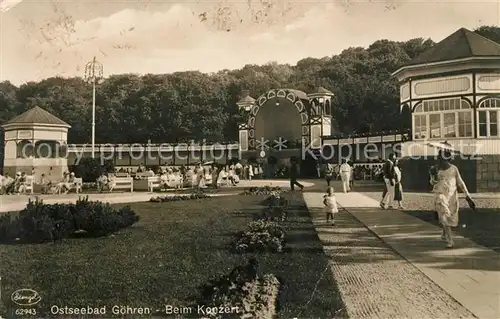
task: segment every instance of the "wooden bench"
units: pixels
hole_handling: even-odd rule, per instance
[[[151,177],[155,177],[155,175],[150,173],[151,172],[139,172],[141,173],[136,173],[135,176],[136,179],[147,179]]]
[[[148,180],[148,191],[153,192],[155,188],[159,188],[163,187],[160,176],[157,176],[153,177],[149,177]],[[166,183],[168,188],[179,189],[183,187],[183,181],[181,176],[175,176],[175,178],[170,180]]]
[[[111,187],[110,186],[110,191],[122,189],[130,190],[130,192],[133,192],[133,185],[134,181],[132,177],[115,177],[110,181]]]
[[[110,192],[114,190],[130,190],[130,192],[133,192],[134,188],[134,179],[131,177],[114,177],[108,181],[109,189]]]
[[[161,180],[159,176],[155,176],[153,177],[149,177],[147,178],[148,184],[148,188],[149,192],[153,192],[155,188],[160,188],[161,186]]]

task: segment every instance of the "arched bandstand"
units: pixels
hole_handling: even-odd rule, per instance
[[[281,165],[287,165],[289,160],[293,156],[304,159],[302,155],[303,147],[307,147],[318,152],[322,144],[322,138],[336,133],[338,129],[335,121],[332,117],[332,98],[335,94],[321,87],[309,94],[295,89],[271,89],[256,99],[245,93],[243,98],[237,104],[240,110],[244,114],[245,122],[239,124],[239,144],[243,159],[257,159],[265,165],[270,158],[277,159],[277,164],[270,164],[268,168],[268,174],[277,169]]]
[[[45,174],[49,179],[56,180],[60,180],[64,172],[68,171],[67,158],[67,133],[70,125],[43,109],[37,106],[14,118],[2,126],[4,130],[4,172],[10,174],[11,176],[17,172],[24,172],[28,174],[34,173],[35,178],[40,178],[41,174]]]

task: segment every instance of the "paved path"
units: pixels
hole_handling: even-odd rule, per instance
[[[378,201],[358,193],[338,194],[338,202],[344,209],[338,216],[337,225],[333,227],[325,225],[324,216],[320,211],[322,193],[306,193],[304,197],[308,206],[312,212],[314,223],[326,254],[331,257],[331,267],[347,307],[347,311],[351,318],[470,318],[475,317],[489,319],[500,318],[499,304],[500,271],[498,254],[486,248],[479,246],[463,237],[457,236],[456,245],[461,248],[446,250],[440,239],[440,229],[437,227],[401,212],[392,210],[381,210],[378,206]]]

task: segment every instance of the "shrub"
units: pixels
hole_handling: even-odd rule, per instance
[[[264,220],[257,220],[252,222],[248,225],[247,229],[239,234],[234,244],[234,250],[239,253],[256,252],[264,252],[268,251],[273,252],[283,252],[285,235],[283,228],[276,223],[276,222]]]
[[[256,221],[263,220],[265,221],[282,222],[286,221],[287,217],[287,212],[284,208],[280,207],[268,207],[261,212],[253,215],[253,220]]]
[[[281,221],[286,221],[287,216],[288,200],[280,193],[276,192],[272,192],[271,196],[270,196],[264,200],[263,204],[268,206],[260,213],[254,214],[253,219],[256,220]]]
[[[35,201],[30,200],[25,208],[15,217],[11,214],[6,214],[0,217],[0,241],[5,242],[19,241],[28,243],[38,243],[71,237],[78,232],[82,233],[86,236],[102,236],[132,225],[140,219],[128,206],[116,210],[108,204],[90,201],[86,198],[81,198],[74,204],[45,204],[37,198]]]
[[[283,195],[283,193],[277,192],[272,192],[270,196],[265,200],[265,204],[266,204],[270,207],[281,207],[285,208],[288,206],[288,202],[286,198]]]
[[[210,313],[207,311],[203,314],[198,314],[208,318],[226,318],[230,317],[247,318],[273,318],[276,314],[276,303],[280,285],[279,281],[273,274],[267,274],[263,276],[258,276],[259,268],[256,258],[251,258],[247,265],[235,267],[228,275],[223,276],[211,280],[200,288],[200,297],[197,298],[196,304],[205,306],[201,309],[221,309],[219,308],[233,309],[237,307],[238,313],[219,314],[215,311]]]
[[[79,163],[73,166],[72,168],[74,171],[76,176],[82,178],[84,182],[95,182],[99,176],[103,173],[110,173],[114,172],[114,163],[110,160],[106,160],[101,164],[101,158],[82,158]]]
[[[168,202],[175,201],[192,200],[208,198],[212,197],[202,192],[196,192],[191,194],[185,195],[178,195],[170,196],[166,195],[164,196],[152,197],[149,202]]]

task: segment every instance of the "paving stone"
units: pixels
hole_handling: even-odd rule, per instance
[[[440,239],[441,229],[420,219],[396,210],[365,209],[355,207],[347,209],[351,214],[407,260],[437,284],[452,297],[467,308],[478,318],[500,318],[499,304],[500,270],[500,260],[497,253],[489,249],[478,245],[465,237],[454,235],[456,249],[445,249],[444,244]],[[352,197],[358,197],[353,192]]]
[[[330,259],[330,267],[346,306],[346,310],[350,318],[420,318],[474,318],[474,315],[415,267],[378,238],[348,212],[343,209],[336,217],[335,227],[330,226],[325,223],[325,215],[321,212],[322,204],[322,193],[305,193],[304,197],[311,212],[318,235],[323,244],[325,253]],[[356,193],[351,193],[344,196],[338,196],[339,204],[346,205],[351,203],[373,205],[379,206],[377,201],[371,202],[363,197],[358,197]],[[456,285],[457,289],[461,287]]]

